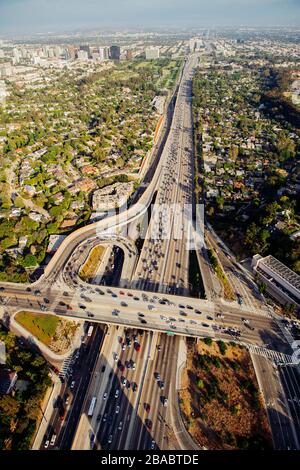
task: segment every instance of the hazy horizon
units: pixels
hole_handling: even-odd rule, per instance
[[[112,29],[123,28],[133,29],[140,28],[156,28],[167,27],[171,28],[200,27],[211,27],[216,25],[220,27],[257,26],[300,26],[300,0],[210,0],[209,5],[206,0],[151,0],[117,0],[110,2],[99,0],[0,0],[0,33],[5,34],[18,34],[57,32],[98,28],[108,28]]]

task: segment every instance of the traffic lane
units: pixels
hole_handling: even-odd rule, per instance
[[[298,373],[294,366],[289,366],[287,365],[283,367],[279,367],[280,375],[281,380],[285,394],[288,404],[289,409],[292,417],[298,439],[299,442],[300,438],[300,399],[299,378]]]
[[[99,327],[94,329],[88,345],[88,351],[83,354],[82,367],[78,370],[77,370],[73,377],[70,377],[69,382],[76,378],[75,385],[76,389],[74,391],[72,402],[65,424],[61,438],[59,440],[59,445],[60,449],[65,450],[71,449],[73,440],[80,416],[85,397],[95,363],[97,359],[104,336],[104,332],[102,328]]]
[[[111,391],[110,400],[106,405],[104,412],[101,419],[100,427],[97,439],[101,446],[106,449],[115,449],[120,446],[120,440],[127,440],[128,422],[131,416],[135,411],[130,400],[135,396],[131,389],[123,388],[121,382],[121,376],[127,376],[126,369],[122,370],[120,368],[116,370],[113,382],[114,384]],[[139,369],[143,367],[138,362],[142,363],[145,359],[146,349],[145,345],[147,340],[146,335],[143,335],[143,340],[139,337],[142,350],[139,354],[141,353],[140,360],[136,356],[136,371],[134,371],[134,380],[138,382]],[[120,357],[123,365],[133,357],[133,344],[131,347],[126,349]],[[117,399],[115,397],[116,390],[119,390],[119,395]],[[123,424],[121,430],[118,429],[121,420]],[[120,406],[120,412],[116,413],[117,406]],[[107,417],[103,425],[103,418],[106,413]],[[110,435],[112,442],[108,442]]]
[[[294,448],[296,444],[294,433],[294,427],[289,415],[289,411],[287,403],[285,399],[284,391],[282,383],[280,379],[278,367],[270,359],[254,354],[251,355],[257,378],[260,385],[260,388],[263,393],[264,399],[266,406],[272,433],[274,448],[278,450],[283,449]]]
[[[170,392],[170,388],[174,386],[174,376],[176,378],[178,349],[178,338],[165,335],[161,335],[162,350],[157,353],[156,373],[160,374],[160,380],[158,380],[154,377],[152,378],[154,391],[151,406],[153,406],[153,431],[152,435],[157,447],[166,451],[165,442],[166,435],[165,434],[167,423],[166,418],[168,410],[168,405],[165,407],[163,402],[166,397],[169,401]],[[152,444],[147,435],[146,434],[144,442],[144,449],[150,449]],[[164,389],[160,388],[162,382],[164,382]]]
[[[136,387],[135,391],[132,389],[128,389],[127,396],[132,406],[133,413],[131,413],[128,406],[125,412],[126,416],[129,421],[127,421],[128,427],[124,428],[123,433],[120,440],[117,448],[122,450],[123,449],[127,449],[130,445],[130,439],[132,434],[138,409],[140,398],[143,388],[145,375],[148,368],[149,362],[149,356],[153,339],[152,337],[152,333],[146,332],[148,333],[143,334],[143,339],[141,342],[142,351],[136,351],[135,359],[136,365],[136,370],[131,372],[133,376]]]
[[[172,363],[169,362],[170,348],[172,339],[163,334],[158,334],[154,357],[148,370],[144,388],[140,400],[139,415],[140,419],[136,419],[135,426],[130,445],[130,449],[151,449],[152,445],[156,447],[155,440],[155,433],[160,425],[158,413],[161,412],[162,403],[161,400],[161,396],[162,392],[155,377],[158,371],[161,375],[161,379],[165,381],[165,385],[166,389],[169,381],[169,374],[174,374],[174,370],[171,370]],[[147,428],[146,422],[150,423],[151,429]],[[158,352],[158,344],[161,350]]]
[[[156,331],[170,331],[176,334],[182,334],[188,336],[217,335],[223,338],[227,338],[226,334],[220,330],[214,331],[212,326],[224,327],[224,323],[218,320],[209,320],[208,318],[201,320],[193,316],[187,321],[183,318],[174,312],[172,316],[168,318],[162,315],[163,319],[156,314],[145,311],[144,315],[138,308],[131,308],[127,310],[131,314],[121,313],[117,317],[109,313],[105,315],[100,315],[95,312],[95,317],[89,321],[104,322],[117,325],[119,324],[135,328],[148,329],[152,329]],[[244,340],[252,344],[262,345],[268,347],[270,343],[275,344],[275,342],[285,347],[286,345],[280,334],[280,330],[274,331],[270,330],[270,319],[260,319],[260,327],[257,326],[253,331],[244,330],[243,336]],[[73,311],[70,315],[64,311],[60,311],[59,314],[69,316],[72,318],[82,318],[82,313]],[[240,319],[233,317],[233,321],[226,325],[237,328],[240,328]],[[105,306],[102,305],[102,309],[110,309],[107,305]],[[160,311],[164,310],[159,306]],[[89,320],[87,316],[83,318]],[[174,317],[174,321],[169,319]],[[249,318],[249,316],[244,317]]]
[[[94,318],[89,319],[87,313],[76,312],[73,310],[69,312],[61,308],[55,308],[53,312],[60,315],[69,316],[72,318],[85,318],[86,320],[116,324],[126,324],[145,329],[150,328],[167,331],[171,328],[168,325],[168,320],[162,320],[158,318],[158,315],[145,309],[145,302],[143,302],[143,309],[138,306],[141,302],[131,303],[132,307],[128,309],[129,303],[124,309],[124,313],[118,315],[118,321],[110,312],[115,303],[114,298],[109,306],[108,302],[104,305],[98,301],[91,306],[90,310],[94,311]],[[245,339],[255,344],[261,344],[270,343],[275,341],[283,347],[286,343],[281,336],[281,332],[272,320],[265,317],[259,317],[243,313],[244,317],[255,322],[256,327],[254,332],[245,331]],[[181,321],[177,312],[174,312],[173,307],[159,304],[159,308],[160,312],[168,314],[173,311],[173,316],[178,326],[173,327],[174,331],[179,334],[190,335],[194,336],[196,334],[202,335],[206,331],[211,331],[212,324],[219,326],[224,326],[224,319],[223,322],[216,319],[212,323],[207,317],[204,322],[198,320],[197,316],[192,310],[188,314],[186,308],[183,309],[186,315],[189,315],[189,322],[194,326],[186,325],[186,321]],[[240,319],[235,315],[231,316],[232,321],[227,324],[233,327],[239,327]],[[108,311],[106,315],[99,315],[99,309]],[[31,309],[40,312],[39,308],[33,306]],[[226,321],[230,319],[228,312],[226,315]],[[121,298],[117,305],[121,308]],[[207,324],[210,329],[205,330]],[[146,318],[140,318],[142,314]],[[129,316],[125,313],[131,312]],[[129,299],[126,298],[126,304]],[[50,309],[49,313],[52,313]]]
[[[147,368],[148,358],[147,354],[148,348],[148,344],[150,337],[151,333],[143,334],[141,337],[139,334],[141,350],[137,351],[133,347],[131,355],[127,357],[127,361],[134,361],[135,365],[135,370],[129,369],[128,368],[127,373],[122,374],[131,384],[136,383],[136,390],[134,391],[132,387],[126,391],[128,402],[127,408],[123,412],[123,417],[127,419],[130,414],[129,403],[131,403],[135,414],[138,406],[138,399],[141,389],[143,386],[143,375],[146,364]],[[122,431],[116,444],[115,449],[119,449],[121,450],[126,448],[128,437],[128,428],[124,427]],[[129,420],[133,419],[131,415]]]

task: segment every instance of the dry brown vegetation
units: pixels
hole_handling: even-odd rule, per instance
[[[203,339],[197,344],[190,339],[188,350],[187,366],[182,376],[182,389],[180,393],[180,400],[182,412],[188,430],[194,439],[201,445],[209,449],[266,449],[272,447],[271,435],[266,413],[260,393],[249,353],[238,345],[213,342],[208,338],[205,343]]]

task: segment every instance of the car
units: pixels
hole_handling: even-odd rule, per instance
[[[104,364],[101,369],[101,372],[104,373],[106,368],[106,367]]]
[[[203,312],[199,311],[201,310],[195,309],[195,313],[197,314],[201,314]]]
[[[120,396],[119,395],[120,392],[118,388],[115,392],[115,397],[116,399]]]
[[[90,312],[87,313],[88,317],[90,317],[91,318],[95,316],[95,315]]]
[[[157,351],[160,352],[161,350],[161,346],[159,344],[157,347]]]
[[[126,307],[129,305],[125,302],[123,300],[121,303],[121,306]]]
[[[156,444],[155,440],[152,440],[151,443],[151,448],[150,446],[151,450],[153,450],[155,449]]]
[[[187,315],[188,314],[183,311],[179,311],[179,314],[186,317]]]
[[[92,434],[90,438],[90,444],[91,448],[93,448],[95,440],[95,436],[92,432]]]
[[[112,442],[112,434],[110,434],[108,440],[108,444],[111,444]]]
[[[126,345],[124,342],[122,345],[122,351],[125,351],[126,347]]]
[[[45,297],[44,300],[45,303],[49,304],[50,303],[49,299]]]
[[[79,304],[79,308],[84,309],[86,309],[86,306],[82,304]]]
[[[163,381],[160,381],[159,384],[160,389],[162,389],[163,390],[165,385]]]
[[[123,378],[122,382],[122,386],[125,387],[127,383],[127,379],[125,378]]]
[[[74,380],[71,382],[70,389],[74,389],[75,385],[75,381]]]
[[[136,363],[134,362],[132,362],[132,369],[135,370],[136,368]]]
[[[108,395],[107,391],[106,393],[105,391],[103,395],[103,400],[106,400]]]
[[[121,420],[118,427],[118,431],[119,429],[121,431],[123,426],[123,422]]]
[[[157,372],[153,374],[155,375],[154,376],[157,381],[160,381],[161,378],[159,373]]]
[[[168,404],[168,400],[165,396],[163,399],[163,406],[165,406],[165,408]]]
[[[114,361],[117,362],[118,362],[119,358],[118,354],[116,353],[115,352]]]
[[[112,312],[112,315],[117,316],[119,315],[120,311],[118,309],[114,309]]]
[[[133,392],[136,392],[138,387],[136,383],[134,381],[132,384],[132,388]]]
[[[157,310],[156,306],[155,308],[154,305],[148,305],[148,309],[151,310]],[[151,303],[152,298],[150,301]]]
[[[105,422],[107,421],[108,413],[105,413],[103,417],[102,421]]]
[[[67,393],[65,396],[65,404],[68,405],[69,403],[69,396]]]
[[[144,403],[144,408],[147,413],[149,412],[151,408],[149,403]]]
[[[116,408],[116,409],[115,413],[118,414],[119,414],[120,410],[120,406],[118,405]]]
[[[50,445],[53,446],[55,444],[56,438],[57,437],[56,434],[53,434],[51,438]]]
[[[186,308],[192,310],[194,308],[192,306],[188,305],[187,304]]]
[[[136,351],[139,352],[141,349],[141,347],[139,343],[135,343],[135,347],[134,345]]]
[[[50,442],[48,438],[45,442],[44,447],[46,450],[48,447]]]

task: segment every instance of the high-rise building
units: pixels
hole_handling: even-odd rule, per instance
[[[159,59],[160,55],[160,51],[159,47],[149,47],[151,48],[147,48],[145,52],[146,54],[146,60],[152,60]]]
[[[78,50],[77,55],[78,59],[81,60],[88,60],[89,56],[88,58],[88,52],[85,50]]]
[[[0,64],[0,78],[5,78],[9,76],[11,76],[13,71],[12,66],[10,62],[6,62],[8,63],[4,63]]]
[[[13,63],[14,65],[19,63],[20,61],[21,55],[18,49],[16,48],[14,48],[13,51]]]
[[[81,45],[80,47],[80,51],[85,51],[87,53],[88,57],[89,60],[91,57],[91,53],[89,45]]]
[[[104,61],[109,59],[109,49],[106,47],[100,47],[99,50],[100,61]]]
[[[121,51],[119,46],[111,46],[110,49],[110,56],[111,60],[116,60],[116,61],[120,60]]]

